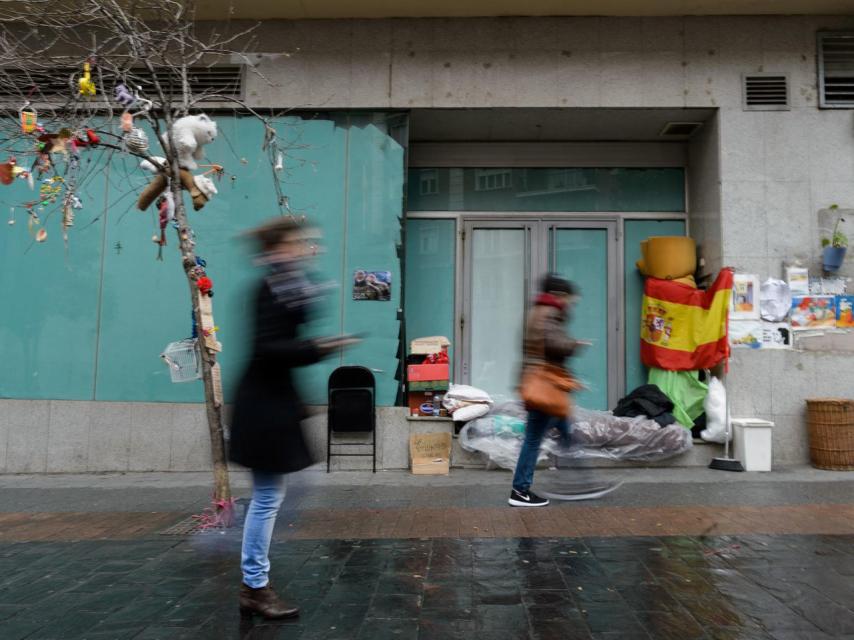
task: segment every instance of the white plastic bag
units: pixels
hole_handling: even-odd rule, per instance
[[[492,399],[488,393],[480,389],[471,386],[451,384],[445,396],[446,399],[454,399],[464,401],[477,403],[482,402],[492,404]]]
[[[760,309],[762,319],[771,322],[780,322],[786,319],[790,311],[792,296],[788,284],[782,280],[772,278],[768,278],[760,287]]]
[[[721,443],[726,443],[726,391],[722,382],[717,378],[713,377],[710,382],[707,396],[704,403],[704,407],[706,415],[706,428],[701,433],[701,438],[706,441],[711,442]]]
[[[490,405],[483,403],[479,403],[462,407],[454,411],[452,415],[454,421],[465,422],[479,418],[490,412]]]

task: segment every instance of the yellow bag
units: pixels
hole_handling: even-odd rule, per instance
[[[653,236],[641,242],[641,251],[642,257],[636,265],[642,275],[659,279],[672,280],[682,278],[694,274],[697,266],[696,253],[696,243],[692,238],[684,236]]]

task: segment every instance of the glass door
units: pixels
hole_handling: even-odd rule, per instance
[[[616,338],[619,328],[618,320],[620,312],[618,308],[616,254],[616,222],[561,222],[548,224],[549,269],[574,283],[578,289],[580,296],[568,319],[567,331],[574,339],[592,343],[580,351],[569,363],[574,373],[588,387],[574,396],[576,403],[583,408],[605,410],[614,407],[619,396],[618,383],[619,343]]]
[[[537,248],[532,239],[537,223],[510,220],[499,222],[487,221],[467,222],[465,226],[465,249],[464,310],[461,319],[463,338],[462,372],[464,382],[487,391],[497,400],[513,398],[518,378],[520,355],[527,301],[531,294],[531,276]]]
[[[464,273],[460,323],[463,347],[460,362],[463,382],[484,389],[498,401],[514,398],[519,374],[526,312],[535,295],[538,281],[549,270],[575,282],[582,296],[569,320],[568,330],[575,339],[593,342],[570,362],[575,373],[589,388],[575,398],[580,406],[593,409],[607,409],[614,406],[621,392],[619,375],[621,359],[618,342],[620,303],[617,295],[616,222],[608,221],[537,220],[467,221],[464,227]]]

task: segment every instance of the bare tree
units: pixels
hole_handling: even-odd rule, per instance
[[[187,281],[198,334],[198,347],[210,435],[217,523],[230,520],[232,502],[224,444],[222,387],[217,356],[219,348],[212,324],[212,311],[204,265],[196,258],[194,238],[183,196],[189,189],[196,208],[205,203],[204,180],[191,174],[181,161],[182,143],[175,139],[174,124],[208,102],[227,103],[257,118],[264,131],[264,148],[270,163],[280,213],[290,213],[276,172],[281,169],[283,149],[279,146],[271,118],[252,109],[237,97],[223,94],[214,86],[194,89],[193,74],[219,64],[245,60],[255,26],[231,25],[200,25],[194,21],[194,3],[177,0],[85,0],[8,2],[0,0],[0,81],[6,89],[0,96],[4,113],[0,113],[0,150],[13,154],[17,162],[0,165],[0,180],[29,179],[34,187],[33,174],[40,176],[38,198],[28,205],[28,224],[37,231],[35,241],[44,240],[46,221],[57,214],[65,238],[73,224],[78,188],[89,178],[80,164],[80,149],[87,147],[105,150],[117,157],[132,155],[156,173],[155,185],[143,192],[139,206],[152,202],[150,196],[160,196],[161,230],[165,230],[163,215],[173,216],[183,268]],[[137,122],[147,121],[155,135],[151,141]],[[214,171],[223,171],[218,165],[208,165]]]

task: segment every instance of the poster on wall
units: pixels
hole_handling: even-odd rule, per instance
[[[768,349],[790,349],[792,345],[791,336],[791,329],[788,323],[781,323],[746,320],[736,320],[729,323],[729,335],[730,343],[733,348]]]
[[[794,330],[832,328],[836,326],[836,296],[795,296],[792,300],[791,323]]]
[[[734,320],[729,323],[729,335],[730,345],[734,348],[745,348],[758,349],[762,347],[762,323],[757,320]]]
[[[788,323],[782,323],[762,322],[761,349],[792,349],[791,329]]]
[[[391,301],[391,281],[392,275],[390,271],[371,271],[359,269],[354,271],[353,290],[353,300],[360,301]]]
[[[759,292],[759,279],[757,275],[743,274],[735,274],[733,282],[733,291],[731,307],[731,318],[735,320],[746,320],[759,319],[760,315]]]
[[[790,290],[793,295],[807,295],[810,293],[808,269],[800,267],[786,267],[786,279],[789,285]]]
[[[837,297],[837,328],[854,328],[854,295],[841,295]]]

